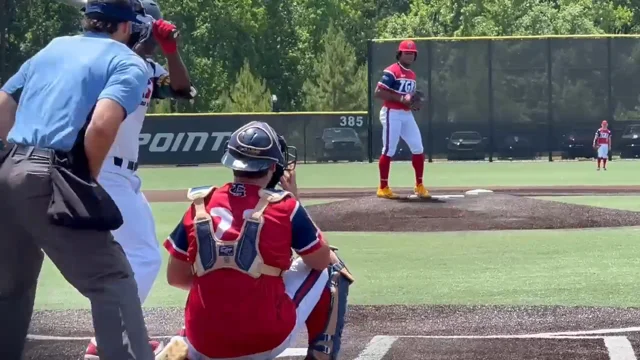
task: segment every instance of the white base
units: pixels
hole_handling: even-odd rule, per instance
[[[432,195],[431,198],[434,199],[445,199],[460,198],[464,198],[465,195]],[[419,196],[415,194],[412,194],[408,196],[408,199],[415,200],[420,198]]]
[[[465,195],[470,195],[472,196],[474,195],[489,194],[494,192],[492,190],[480,189],[476,189],[474,190],[470,190],[466,192],[465,191]]]

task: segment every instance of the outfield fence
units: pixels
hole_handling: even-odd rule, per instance
[[[193,165],[219,163],[224,152],[226,143],[231,133],[243,125],[252,121],[266,121],[287,139],[288,144],[297,147],[298,161],[302,163],[333,160],[370,161],[371,143],[369,136],[370,123],[366,112],[320,112],[308,113],[299,113],[245,113],[148,115],[145,121],[139,140],[140,146],[140,155],[139,160],[142,165]]]
[[[613,143],[614,151],[623,151],[625,146],[638,146],[620,138],[623,133],[640,135],[640,127],[634,131],[627,125],[640,123],[640,36],[604,35],[600,36],[570,36],[475,38],[414,38],[420,55],[412,68],[417,74],[417,88],[423,90],[427,96],[426,107],[415,113],[429,158],[443,157],[459,149],[448,140],[453,132],[477,132],[471,135],[482,138],[482,150],[489,160],[512,153],[516,147],[526,153],[527,148],[537,157],[548,157],[570,149],[576,137],[585,138],[590,142],[603,119],[608,120],[614,135]],[[396,61],[395,56],[400,39],[370,40],[368,48],[369,72],[369,112],[371,116],[373,149],[378,153],[381,146],[381,126],[377,116],[382,102],[371,96],[384,68]]]

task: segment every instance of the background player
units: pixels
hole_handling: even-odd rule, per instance
[[[175,337],[156,359],[183,360],[188,349],[190,360],[231,358],[272,359],[284,351],[305,327],[309,335],[308,360],[338,359],[349,286],[353,280],[344,264],[329,247],[322,234],[296,197],[295,160],[291,161],[285,140],[264,122],[251,122],[233,133],[221,162],[227,167],[233,169],[234,181],[219,188],[204,187],[190,190],[189,198],[193,203],[165,243],[170,256],[167,272],[168,284],[189,291],[185,312],[186,344],[182,337]],[[286,191],[274,190],[279,181]],[[292,262],[292,248],[300,257]],[[183,350],[177,355],[174,350]]]
[[[603,120],[600,128],[596,131],[593,143],[594,148],[597,149],[598,154],[597,163],[597,170],[600,171],[601,162],[605,171],[608,158],[609,151],[611,148],[611,132],[608,128],[608,122],[605,120]]]
[[[415,173],[415,194],[421,197],[430,197],[423,184],[423,176],[425,159],[421,133],[411,111],[419,109],[419,102],[416,104],[414,97],[416,93],[416,75],[410,68],[411,64],[417,59],[417,50],[414,42],[410,40],[405,40],[400,43],[396,56],[397,62],[387,67],[384,71],[381,79],[377,85],[374,96],[385,101],[380,111],[380,119],[383,129],[383,148],[379,161],[380,184],[376,196],[384,198],[398,198],[389,187],[389,177],[391,160],[397,149],[400,137],[406,142],[412,154],[412,163]]]
[[[152,34],[137,32],[132,37],[131,44],[140,43],[133,50],[143,58],[153,56],[158,42],[167,60],[169,73],[159,64],[150,59],[146,58],[149,74],[147,89],[141,96],[141,102],[137,109],[127,117],[120,127],[115,140],[103,164],[98,180],[117,204],[123,216],[124,222],[120,228],[112,232],[116,241],[120,243],[133,269],[141,303],[144,303],[150,292],[161,266],[162,260],[157,240],[153,215],[150,207],[141,190],[141,180],[137,174],[139,145],[139,137],[151,99],[176,98],[192,99],[196,92],[191,85],[188,73],[177,49],[177,43],[171,34],[177,28],[172,24],[163,20],[159,7],[153,0],[141,0],[146,15],[158,20],[153,23]],[[96,341],[92,338],[85,352],[85,359],[98,359]],[[156,341],[149,341],[154,351],[161,351],[161,344]]]

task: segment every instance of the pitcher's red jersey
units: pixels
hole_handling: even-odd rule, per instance
[[[403,67],[400,63],[396,62],[385,69],[381,78],[377,85],[378,88],[388,91],[403,95],[415,93],[416,88],[416,74],[410,69]],[[396,101],[385,101],[382,105],[390,109],[395,109],[410,110],[410,106],[401,103]]]
[[[289,336],[296,322],[296,301],[285,293],[285,287],[282,277],[262,276],[255,279],[234,269],[220,269],[195,278],[188,296],[185,312],[186,333],[190,342],[200,353],[213,358],[230,358],[260,353],[276,348]],[[291,265],[291,248],[303,256],[319,249],[324,242],[321,231],[316,227],[301,204],[294,197],[288,197],[281,202],[269,205],[263,214],[264,220],[259,240],[259,249],[265,263],[286,271]],[[206,210],[212,215],[216,237],[221,240],[237,240],[243,225],[245,213],[254,209],[259,201],[259,186],[236,183],[228,183],[205,197]],[[164,244],[172,257],[194,264],[197,248],[193,222],[195,211],[193,204]],[[305,291],[303,286],[300,291]]]

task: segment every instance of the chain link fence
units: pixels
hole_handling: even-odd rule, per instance
[[[625,153],[640,147],[633,140],[640,137],[640,121],[640,37],[631,36],[575,37],[552,37],[456,38],[415,39],[419,54],[416,62],[411,66],[417,77],[417,87],[427,94],[427,101],[420,111],[414,112],[430,160],[437,158],[457,159],[466,155],[479,154],[480,159],[549,158],[560,156],[567,158],[595,156],[590,144],[601,121],[607,119],[613,134],[613,153],[636,157]],[[383,103],[372,96],[383,70],[394,61],[399,40],[372,40],[369,45],[369,110],[371,122],[372,159],[380,155],[382,126],[378,114]]]

